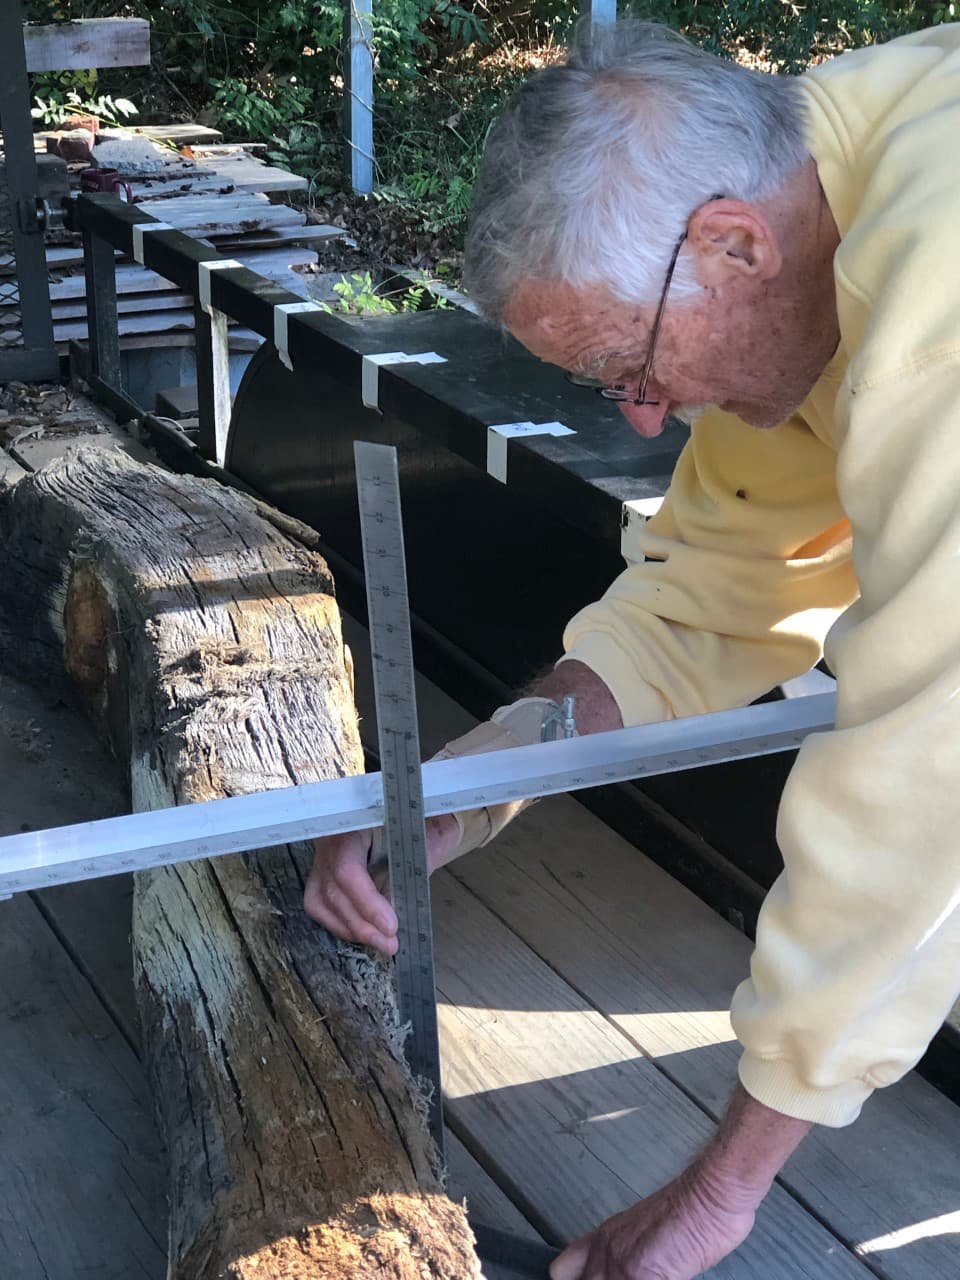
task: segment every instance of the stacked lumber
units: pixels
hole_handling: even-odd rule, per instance
[[[177,331],[193,330],[194,324],[193,299],[159,275],[135,263],[118,258],[116,277],[118,314],[121,339],[135,335],[153,334],[161,338]],[[50,272],[50,292],[55,341],[60,344],[87,337],[85,281],[81,261],[65,269],[47,261]],[[279,248],[230,249],[230,254],[244,265],[304,298],[308,297],[303,276],[295,270],[316,264],[316,251],[292,245]]]
[[[272,200],[267,192],[302,189],[307,181],[261,161],[257,144],[231,145],[218,143],[216,131],[190,126],[172,126],[167,130],[103,131],[103,142],[93,149],[109,159],[130,186],[136,203],[159,219],[207,243],[301,297],[311,298],[305,279],[318,260],[314,245],[344,235],[341,227],[309,225],[305,211]],[[158,345],[168,345],[194,326],[193,300],[161,277],[117,255],[118,313],[122,346],[144,345],[145,339],[155,335]],[[66,234],[46,247],[56,344],[87,338],[83,260],[80,236]],[[230,332],[233,349],[249,349],[260,340],[247,330]],[[37,147],[55,144],[55,135],[37,134]],[[73,165],[74,179],[82,165]]]

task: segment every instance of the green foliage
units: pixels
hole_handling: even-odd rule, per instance
[[[34,106],[31,110],[32,117],[46,127],[57,126],[65,119],[75,115],[90,115],[105,123],[113,125],[122,124],[138,113],[137,107],[127,98],[97,93],[97,73],[93,71],[48,73],[34,77]]]
[[[723,56],[750,55],[775,71],[798,74],[814,59],[849,48],[891,38],[942,20],[938,13],[945,5],[922,2],[898,4],[883,0],[747,0],[628,0],[627,11],[677,28],[708,49]]]
[[[229,139],[267,141],[269,158],[309,178],[315,198],[342,191],[345,185],[343,19],[341,0],[35,0],[26,0],[32,20],[126,14],[151,20],[152,67],[39,78],[36,85],[38,118],[48,123],[72,93],[71,109],[91,108],[105,119],[118,119],[131,98],[141,106],[145,122],[186,118],[217,125]],[[565,41],[578,15],[577,0],[375,0],[372,41],[376,54],[375,132],[379,187],[376,208],[396,211],[405,226],[415,216],[424,232],[455,250],[462,241],[474,178],[490,122],[515,85],[532,69],[534,55],[547,55]],[[714,52],[794,74],[816,58],[955,17],[953,0],[621,0],[621,11],[669,23]]]
[[[339,312],[361,316],[371,316],[415,311],[433,308],[445,308],[448,304],[445,298],[435,296],[429,293],[430,279],[425,277],[421,282],[392,293],[385,291],[386,285],[375,285],[370,272],[366,271],[342,276],[339,282],[333,285],[333,290],[337,297],[337,305],[322,304],[322,309],[332,314]]]

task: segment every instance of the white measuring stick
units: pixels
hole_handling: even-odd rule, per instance
[[[369,774],[3,837],[0,841],[0,896],[192,859],[216,856],[383,825],[381,775]],[[570,791],[796,748],[808,734],[833,728],[835,694],[817,695],[461,758],[424,763],[422,770],[424,813],[428,816]]]

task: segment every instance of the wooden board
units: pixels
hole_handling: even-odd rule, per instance
[[[286,279],[291,267],[316,264],[317,253],[307,248],[291,246],[286,248],[254,250],[237,250],[236,257],[243,265],[271,279],[277,276]],[[174,290],[175,286],[161,275],[136,264],[118,265],[115,278],[118,295],[131,294],[143,294],[154,291]],[[56,304],[85,296],[85,276],[78,273],[58,279],[50,285],[51,302]]]
[[[158,217],[163,216],[158,210],[166,207],[167,201],[188,197],[211,197],[235,192],[235,186],[230,178],[215,171],[201,174],[195,172],[190,176],[167,180],[153,179],[131,179],[129,183],[134,201]]]
[[[227,178],[237,191],[250,190],[260,192],[306,190],[310,184],[308,179],[278,167],[270,166],[252,156],[219,156],[200,161],[200,168],[213,170],[222,178]]]
[[[194,317],[192,309],[132,315],[124,318],[122,326],[122,333],[163,333],[173,330],[194,330]],[[85,319],[74,319],[54,323],[54,342],[61,343],[87,338],[87,324]]]
[[[222,132],[216,129],[190,122],[173,124],[142,126],[136,126],[134,131],[157,141],[168,141],[178,145],[188,145],[194,143],[218,143],[222,138]]]
[[[0,1133],[5,1154],[0,1166],[0,1251],[5,1275],[18,1280],[65,1280],[87,1275],[103,1280],[162,1280],[165,1269],[163,1184],[149,1099],[138,1063],[87,982],[83,979],[28,898],[0,902]]]
[[[160,290],[150,293],[122,296],[118,298],[117,307],[118,314],[121,318],[128,315],[150,313],[188,307],[192,306],[192,296],[171,291],[168,286],[168,290]],[[54,302],[51,309],[54,322],[86,317],[86,301],[84,297]]]
[[[433,892],[444,1091],[450,1123],[469,1130],[483,1153],[484,1163],[517,1192],[518,1202],[558,1237],[569,1241],[658,1188],[676,1174],[702,1145],[713,1127],[708,1117],[612,1025],[448,873],[436,874]],[[775,1186],[761,1208],[755,1229],[743,1246],[711,1273],[719,1280],[841,1280],[869,1280],[870,1273],[781,1186]]]
[[[24,35],[27,69],[30,73],[63,70],[78,70],[113,67],[145,66],[150,64],[150,25],[148,21],[134,18],[95,18],[45,25],[24,23]]]
[[[232,143],[201,143],[190,148],[195,157],[241,154],[261,155],[266,153],[269,149],[269,144],[264,142],[234,142]]]
[[[176,196],[160,201],[151,201],[147,211],[180,230],[205,236],[216,235],[240,234],[283,226],[301,226],[305,222],[302,214],[286,205],[270,203],[266,198],[259,199],[253,194],[239,193],[236,197],[206,198],[199,196]]]

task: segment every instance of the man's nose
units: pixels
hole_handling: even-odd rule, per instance
[[[657,403],[650,403],[639,405],[627,403],[620,403],[618,407],[631,426],[642,436],[649,438],[658,436],[662,431],[671,406],[670,401],[664,399]]]

